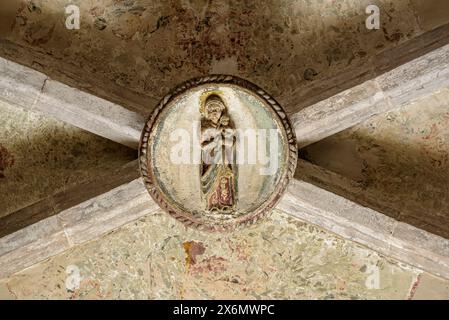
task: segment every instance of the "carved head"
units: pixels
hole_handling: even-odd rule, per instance
[[[215,124],[218,124],[222,115],[223,111],[226,109],[225,105],[223,101],[218,95],[213,94],[209,96],[208,96],[205,102],[204,114],[205,118],[211,121]]]

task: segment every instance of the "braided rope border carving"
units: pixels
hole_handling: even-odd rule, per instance
[[[206,231],[231,231],[249,226],[257,222],[268,215],[279,201],[285,191],[290,180],[293,178],[297,163],[297,146],[295,134],[287,115],[280,105],[267,92],[250,82],[239,77],[228,75],[209,75],[209,76],[194,78],[179,85],[170,93],[163,97],[146,122],[141,136],[139,150],[139,161],[140,169],[144,184],[152,198],[162,209],[187,226]],[[284,128],[286,135],[289,149],[285,173],[281,179],[273,193],[273,196],[256,210],[241,217],[212,225],[201,220],[186,212],[180,210],[166,201],[164,197],[155,185],[153,174],[151,169],[148,165],[151,150],[149,146],[151,132],[161,111],[175,98],[179,95],[192,88],[206,84],[230,84],[239,86],[250,91],[266,102],[278,116]]]

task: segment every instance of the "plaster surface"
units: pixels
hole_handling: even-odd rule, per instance
[[[0,281],[0,297],[14,299],[34,298],[43,299],[200,299],[263,299],[378,299],[449,298],[448,282],[382,256],[355,243],[343,240],[327,232],[278,211],[273,212],[270,218],[247,229],[229,234],[205,233],[187,228],[160,210],[127,225],[103,237],[72,249]],[[79,283],[74,277],[79,274]]]
[[[25,111],[0,101],[0,218],[19,209],[27,206],[55,192],[60,191],[99,175],[104,175],[132,160],[137,156],[135,151],[62,122],[47,117],[33,111]]]
[[[391,210],[379,210],[398,220],[404,221],[417,227],[447,238],[449,237],[449,196],[448,189],[449,167],[449,90],[447,88],[421,99],[414,103],[387,113],[375,116],[367,121],[305,148],[302,152],[303,157],[312,162],[355,181],[364,193],[373,195],[380,205],[387,205]]]
[[[402,0],[324,1],[301,0],[227,1],[187,1],[175,0],[167,1],[139,0],[117,1],[111,0],[93,1],[75,0],[70,3],[79,6],[81,15],[80,30],[68,30],[65,26],[65,0],[7,0],[0,3],[0,13],[3,17],[0,23],[1,55],[45,72],[53,78],[131,107],[138,108],[144,115],[165,94],[178,84],[190,78],[211,73],[224,73],[241,76],[261,86],[281,102],[287,101],[285,108],[293,107],[292,95],[314,82],[339,74],[343,69],[364,67],[372,56],[449,21],[449,17],[443,14],[433,15],[435,11],[446,12],[448,4],[445,0]],[[381,29],[369,30],[365,27],[366,7],[370,4],[377,4],[381,11]]]

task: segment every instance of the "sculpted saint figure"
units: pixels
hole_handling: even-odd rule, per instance
[[[235,129],[231,120],[227,114],[227,109],[225,103],[218,94],[209,94],[200,107],[201,117],[201,155],[200,174],[202,198],[207,212],[215,213],[230,214],[235,212],[237,197],[237,169],[235,155],[236,146]]]

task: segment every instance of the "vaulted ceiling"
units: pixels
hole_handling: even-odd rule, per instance
[[[22,183],[28,186],[29,193],[22,197],[16,192],[0,197],[6,204],[0,217],[15,217],[0,221],[6,235],[62,211],[65,234],[82,228],[74,222],[87,224],[95,221],[72,218],[78,210],[67,211],[87,201],[97,215],[116,211],[104,204],[117,198],[117,209],[131,211],[130,218],[115,221],[115,227],[156,209],[150,206],[145,209],[142,190],[135,184],[124,185],[137,177],[135,163],[125,164],[136,157],[133,151],[75,129],[71,124],[134,148],[141,124],[162,97],[178,84],[193,77],[216,73],[232,74],[252,81],[274,96],[293,118],[301,149],[297,179],[280,209],[386,254],[447,277],[449,270],[436,262],[448,259],[445,244],[449,238],[447,172],[449,166],[447,82],[447,64],[449,36],[449,2],[441,0],[314,1],[310,0],[244,1],[149,1],[130,0],[72,1],[81,10],[81,26],[78,31],[65,28],[65,0],[5,0],[0,5],[0,52],[3,75],[0,82],[13,88],[24,84],[20,99],[4,90],[0,132],[20,159],[30,156],[39,161],[18,161],[12,170],[10,154],[1,149],[6,179],[0,190],[19,189]],[[365,28],[366,7],[374,3],[380,7],[381,27],[378,31]],[[52,116],[69,123],[65,124],[39,116],[25,116],[15,109],[14,105]],[[71,244],[79,244],[95,233],[89,229],[85,238],[77,234]],[[379,93],[389,106],[376,105]],[[58,175],[52,176],[53,164],[59,165]],[[135,200],[136,206],[127,207],[126,199]],[[29,152],[27,142],[39,146]],[[41,139],[27,129],[36,128]],[[421,242],[426,243],[417,250],[412,246]],[[39,238],[26,239],[28,246]],[[400,232],[411,227],[414,233]],[[83,117],[72,116],[82,111]],[[293,213],[299,208],[306,213]],[[87,161],[77,160],[81,154]]]

